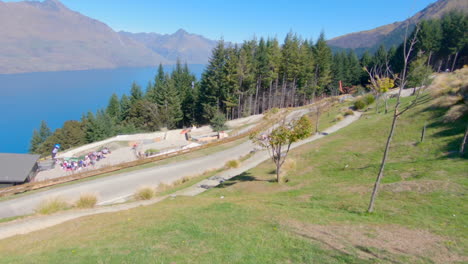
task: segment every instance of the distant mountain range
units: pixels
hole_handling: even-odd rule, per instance
[[[179,57],[182,62],[186,61],[191,64],[206,64],[211,54],[212,49],[216,46],[217,41],[211,40],[199,35],[191,34],[182,29],[180,29],[173,34],[169,34],[163,35],[155,33],[133,33],[121,31],[119,33],[121,36],[132,39],[143,44],[154,52],[162,56],[166,59],[172,62],[176,61]]]
[[[31,72],[74,70],[127,67],[133,67],[154,66],[160,63],[165,64],[174,64],[178,58],[183,62],[190,64],[206,64],[217,41],[211,40],[199,35],[189,33],[181,29],[172,34],[115,32],[112,28],[101,22],[69,9],[57,0],[10,2],[4,2],[0,1],[0,74]],[[379,27],[375,29],[349,34],[329,40],[328,42],[334,50],[349,49],[354,49],[360,54],[367,49],[374,51],[381,43],[386,46],[399,45],[402,41],[405,30],[406,20]],[[468,0],[439,0],[418,13],[409,19],[411,26],[423,19],[436,18],[451,10],[468,10]]]
[[[69,9],[57,0],[46,0],[44,1],[0,2],[0,74],[31,72],[74,70],[126,67],[154,66],[160,63],[165,64],[174,64],[177,58],[190,64],[203,64],[207,63],[210,53],[217,42],[180,30],[171,35],[162,35],[154,33],[143,33],[135,34],[124,32],[116,32],[104,23],[73,11]]]
[[[468,0],[440,0],[432,4],[431,4],[424,9],[405,21],[397,22],[379,27],[374,29],[353,33],[331,39],[327,42],[335,51],[341,49],[354,49],[358,54],[362,54],[366,50],[375,51],[382,44],[388,48],[394,45],[397,46],[403,42],[403,41],[408,21],[411,29],[420,21],[430,19],[439,18],[448,12],[454,10],[468,10]],[[408,1],[408,6],[411,6],[411,1]]]

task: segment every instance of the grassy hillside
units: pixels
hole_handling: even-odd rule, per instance
[[[448,123],[441,122],[446,110],[435,107],[429,95],[425,95],[424,102],[401,118],[391,150],[390,158],[376,206],[376,213],[370,214],[365,213],[372,186],[377,173],[391,117],[369,111],[357,122],[321,140],[295,149],[290,156],[297,163],[286,171],[289,182],[282,184],[274,183],[274,165],[270,162],[266,162],[224,184],[197,197],[176,197],[154,205],[111,214],[97,215],[65,223],[52,228],[0,241],[0,263],[70,263],[445,263],[467,261],[468,236],[467,159],[456,153],[468,118]],[[426,121],[428,125],[425,143],[418,143],[421,129]],[[405,98],[405,104],[413,98]]]

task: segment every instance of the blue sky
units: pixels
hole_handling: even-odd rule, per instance
[[[61,0],[64,4],[73,10],[106,23],[115,30],[123,30],[133,32],[143,32],[172,33],[181,28],[193,33],[200,34],[212,39],[224,38],[226,41],[241,42],[254,36],[276,36],[282,40],[290,29],[307,39],[316,39],[322,29],[324,30],[327,38],[331,38],[352,32],[370,29],[397,21],[402,21],[436,0],[296,0],[159,0]]]

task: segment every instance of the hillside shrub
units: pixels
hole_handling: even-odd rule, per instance
[[[210,121],[210,126],[212,127],[213,131],[218,132],[229,129],[225,123],[226,123],[226,118],[224,114],[220,112],[216,112],[212,119]]]
[[[228,168],[238,168],[240,166],[240,162],[237,160],[231,160],[227,162],[226,161],[225,167]]]
[[[360,110],[364,109],[367,105],[363,99],[361,98],[357,100],[354,103],[354,107],[356,110]]]
[[[375,98],[374,95],[370,94],[368,94],[364,96],[364,101],[366,105],[366,106],[371,104],[375,102]]]

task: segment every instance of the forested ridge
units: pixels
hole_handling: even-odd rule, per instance
[[[106,108],[83,115],[80,121],[66,121],[63,126],[52,133],[44,121],[39,129],[33,132],[30,149],[32,153],[48,154],[55,143],[61,143],[63,149],[97,141],[116,135],[158,130],[164,127],[169,129],[208,124],[213,120],[219,122],[220,116],[230,119],[262,113],[270,109],[305,105],[320,97],[339,94],[348,91],[362,93],[369,89],[369,76],[366,70],[373,69],[378,73],[389,72],[398,73],[402,70],[403,45],[387,49],[382,45],[373,55],[366,51],[360,59],[353,51],[343,51],[333,54],[326,42],[324,32],[315,42],[289,32],[281,45],[276,38],[262,38],[249,40],[240,45],[230,45],[221,40],[213,50],[210,60],[200,80],[190,73],[187,64],[183,65],[178,61],[172,74],[166,73],[160,64],[154,80],[149,82],[144,91],[139,84],[133,83],[130,93],[119,98],[116,94],[112,95]],[[453,12],[438,20],[422,21],[413,32],[418,37],[413,58],[414,64],[410,69],[416,69],[416,62],[430,65],[434,71],[457,68],[467,63],[468,21],[465,13]],[[340,81],[343,88],[340,92]]]

